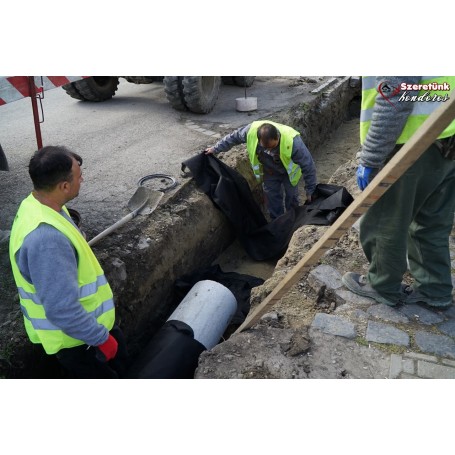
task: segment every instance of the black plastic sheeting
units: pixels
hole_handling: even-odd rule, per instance
[[[128,372],[127,378],[152,379],[186,379],[193,378],[200,353],[206,349],[201,343],[194,339],[193,329],[187,324],[181,321],[170,320],[160,329],[133,363]],[[245,320],[250,308],[250,296],[252,288],[263,284],[263,279],[244,274],[233,272],[223,272],[219,265],[216,265],[201,269],[181,277],[174,283],[176,306],[180,303],[195,284],[203,280],[210,280],[218,282],[228,288],[234,295],[237,301],[237,311],[230,322],[230,326],[238,326]]]
[[[294,231],[302,225],[331,225],[354,199],[343,186],[324,184],[318,184],[315,193],[315,198],[313,202],[288,211],[277,219],[268,222],[254,198],[247,182],[235,169],[231,168],[214,156],[201,153],[182,163],[182,170],[188,168],[196,182],[203,192],[208,195],[217,208],[223,212],[231,223],[241,244],[247,253],[255,260],[264,260],[281,257],[285,252]]]
[[[140,379],[191,379],[198,364],[199,355],[206,349],[204,345],[194,339],[194,333],[192,328],[186,323],[179,321],[172,320],[167,322],[163,326],[152,339],[139,356],[133,363],[128,371],[127,378],[131,379],[135,378]]]

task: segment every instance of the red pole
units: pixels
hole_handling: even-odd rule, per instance
[[[43,147],[42,140],[40,125],[36,93],[36,88],[33,76],[29,76],[30,97],[31,97],[32,106],[34,121],[36,137],[38,149],[40,149]]]

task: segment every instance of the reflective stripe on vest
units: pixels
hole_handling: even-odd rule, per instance
[[[33,285],[22,276],[16,262],[15,255],[21,247],[26,236],[38,227],[42,222],[53,226],[69,239],[76,251],[78,259],[79,302],[85,310],[96,318],[97,322],[110,330],[113,326],[115,319],[115,312],[112,291],[102,269],[88,244],[78,229],[69,221],[59,213],[46,206],[39,203],[31,194],[21,203],[11,230],[10,241],[10,260],[19,294],[21,307],[24,317],[24,323],[28,336],[33,343],[41,343],[48,354],[56,353],[61,349],[84,344],[83,341],[70,337],[60,330],[47,319],[45,311]],[[67,209],[63,207],[64,212],[68,213]]]
[[[280,159],[288,174],[289,179],[292,185],[296,186],[301,178],[302,172],[300,167],[292,161],[293,139],[301,133],[288,126],[266,120],[268,121],[253,121],[247,135],[247,149],[253,172],[257,180],[261,180],[263,172],[261,163],[260,163],[256,152],[259,141],[257,137],[257,132],[260,126],[266,123],[273,125],[280,131]]]
[[[380,96],[376,82],[376,76],[362,77],[362,102],[360,118],[360,143],[364,143],[370,126],[377,97]],[[409,116],[400,136],[397,140],[397,144],[405,144],[415,132],[425,121],[443,102],[423,101],[395,101],[398,102],[411,102],[413,106],[413,110]],[[455,88],[455,76],[423,76],[418,84],[429,84],[433,82],[439,84],[449,83],[451,91]],[[437,137],[440,139],[455,135],[455,120]],[[417,96],[421,96],[427,93],[432,97],[435,95],[443,97],[449,93],[442,90],[421,90]],[[406,83],[405,77],[402,82]]]
[[[79,290],[79,298],[81,299],[85,297],[89,297],[91,295],[96,294],[100,286],[107,284],[107,280],[105,276],[106,275],[102,275],[98,277],[96,281],[80,287]],[[27,292],[22,288],[18,286],[18,291],[21,298],[25,299],[29,299],[33,301],[36,305],[42,305],[39,298],[35,293],[31,293]]]
[[[59,328],[53,324],[46,318],[34,318],[29,315],[26,307],[22,303],[20,306],[22,312],[24,316],[31,324],[35,330],[55,330],[59,331]],[[104,302],[93,311],[90,313],[96,318],[101,316],[105,313],[114,309],[114,303],[112,298]]]

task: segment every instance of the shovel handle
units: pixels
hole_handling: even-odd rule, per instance
[[[93,238],[88,242],[88,245],[92,246],[98,242],[100,240],[117,229],[125,224],[136,216],[137,212],[135,211],[130,213],[118,221],[114,224],[103,231]]]

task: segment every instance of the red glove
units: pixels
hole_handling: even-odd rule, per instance
[[[116,355],[118,347],[118,344],[116,340],[113,336],[109,334],[107,341],[102,344],[98,346],[97,346],[106,358],[106,361],[113,359]]]

